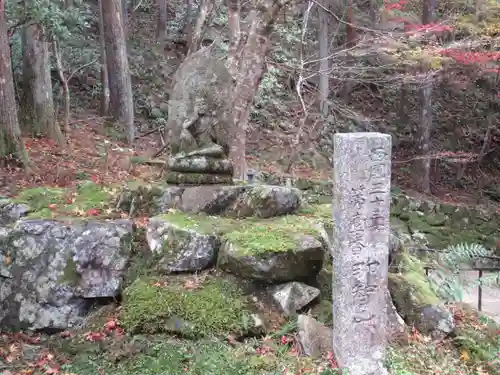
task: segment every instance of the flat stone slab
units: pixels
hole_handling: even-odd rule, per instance
[[[233,182],[232,175],[209,174],[207,173],[190,173],[171,171],[167,171],[165,176],[167,184],[184,185],[209,185],[230,184]]]
[[[205,156],[195,156],[197,157],[170,158],[168,162],[168,171],[191,173],[205,173],[227,175],[232,176],[233,172],[233,166],[229,159],[225,159],[213,158]]]
[[[217,215],[242,218],[256,216],[254,217],[268,218],[295,213],[301,206],[301,193],[299,189],[279,186],[267,185],[227,185],[225,186],[211,186],[175,187],[167,188],[164,193],[158,200],[159,213],[165,213],[172,209],[190,213],[205,213],[211,215]]]

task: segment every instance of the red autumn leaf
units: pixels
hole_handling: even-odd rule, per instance
[[[69,331],[64,331],[60,333],[60,337],[64,338],[68,338],[72,336],[72,333]]]
[[[95,209],[90,209],[86,211],[86,214],[89,216],[98,216],[99,214],[99,210],[94,208]]]
[[[89,332],[85,334],[85,339],[92,342],[101,341],[105,338],[105,335],[103,333],[99,332]]]
[[[118,325],[117,321],[113,319],[113,320],[108,321],[105,325],[105,329],[109,330],[113,330],[117,328],[118,326]]]
[[[59,373],[59,369],[54,367],[49,367],[49,368],[45,370],[45,373],[49,375],[54,375]]]

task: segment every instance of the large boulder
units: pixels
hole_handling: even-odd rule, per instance
[[[68,223],[52,220],[21,220],[11,227],[0,229],[0,326],[12,329],[65,329],[79,323],[90,305],[98,298],[107,297],[115,297],[120,293],[131,250],[133,223],[128,220],[104,221],[77,221]]]
[[[270,282],[281,282],[306,280],[313,280],[321,270],[327,249],[324,241],[315,224],[306,218],[300,217],[285,216],[268,222],[257,222],[252,225],[231,231],[223,236],[224,241],[219,252],[218,267],[223,270],[241,277],[256,280]]]
[[[395,306],[397,311],[409,326],[415,326],[422,333],[440,339],[453,332],[455,327],[453,317],[451,313],[442,303],[433,290],[423,268],[421,262],[417,259],[405,253],[400,255],[398,272],[389,273],[389,289]]]
[[[237,185],[235,186],[213,186],[179,187],[166,188],[164,193],[157,202],[160,212],[167,212],[171,209],[177,209],[183,212],[194,213],[205,213],[211,215],[219,215],[233,217],[249,217],[253,216],[267,218],[294,213],[299,209],[301,202],[301,193],[299,189],[268,185]]]
[[[168,273],[177,272],[197,272],[215,265],[217,255],[220,245],[220,240],[218,236],[213,233],[203,233],[201,229],[194,229],[184,226],[176,220],[170,220],[168,215],[152,218],[149,222],[147,228],[146,236],[149,248],[155,256],[155,269]],[[179,216],[170,216],[171,219]]]
[[[14,223],[21,218],[27,216],[31,209],[27,204],[21,203],[15,203],[8,199],[0,199],[0,225],[8,225]]]

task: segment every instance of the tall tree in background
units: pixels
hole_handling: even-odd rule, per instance
[[[54,139],[61,145],[66,142],[59,126],[56,122],[53,98],[51,77],[49,61],[49,46],[48,37],[44,31],[43,26],[38,23],[32,23],[24,27],[22,38],[23,54],[23,101],[22,105],[23,121],[23,127],[25,130],[33,133],[44,134]]]
[[[201,0],[195,26],[193,32],[192,30],[191,39],[187,42],[189,42],[189,49],[187,55],[189,55],[195,52],[200,48],[202,39],[202,33],[207,20],[211,19],[212,14],[215,9],[215,0]]]
[[[21,135],[18,118],[11,64],[9,42],[7,32],[7,23],[5,17],[5,0],[0,0],[0,157],[4,157],[14,153],[23,163],[26,168],[30,167],[27,152],[21,139]]]
[[[231,145],[230,156],[234,164],[234,178],[244,180],[246,179],[246,132],[248,125],[250,110],[263,75],[265,71],[265,60],[270,48],[269,38],[278,15],[283,6],[287,4],[290,0],[265,0],[259,4],[259,7],[252,10],[249,16],[251,23],[246,43],[242,49],[238,72],[236,76],[236,85],[234,93],[233,112],[234,135],[232,138],[233,142]]]
[[[318,11],[318,17],[319,27],[318,31],[319,51],[319,56],[320,60],[319,67],[319,84],[320,106],[320,111],[325,117],[328,116],[329,109],[327,100],[329,92],[329,62],[328,58],[329,46],[329,16],[325,8],[328,2],[323,1],[321,5],[317,7]]]
[[[432,114],[432,91],[433,87],[432,82],[428,77],[427,73],[431,70],[426,61],[422,61],[421,66],[422,75],[427,78],[419,89],[420,109],[420,123],[417,140],[419,153],[421,158],[419,162],[420,166],[418,176],[421,183],[420,188],[422,192],[429,194],[431,193],[430,184],[430,178],[431,160],[428,154],[430,149],[430,137],[433,119]],[[424,0],[422,10],[422,24],[426,25],[432,22],[432,17],[434,10],[435,0]]]
[[[103,3],[104,0],[99,0],[99,28],[100,50],[100,72],[101,86],[102,88],[100,98],[100,116],[109,116],[110,112],[110,95],[108,74],[106,58],[106,48],[104,32]]]
[[[228,23],[230,31],[230,40],[228,48],[227,66],[229,71],[233,77],[236,77],[239,67],[239,60],[238,56],[239,52],[239,48],[241,44],[240,8],[241,8],[240,0],[228,0]]]
[[[158,17],[157,24],[156,37],[158,41],[163,41],[166,39],[167,35],[167,25],[168,11],[167,0],[157,0],[158,6]]]
[[[133,99],[131,81],[129,69],[123,19],[120,0],[102,0],[102,9],[104,24],[104,35],[108,76],[110,93],[110,113],[116,122],[120,124],[124,131],[129,144],[133,142],[135,135]]]

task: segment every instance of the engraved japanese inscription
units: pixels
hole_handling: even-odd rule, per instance
[[[339,365],[354,375],[378,375],[387,373],[382,364],[385,349],[386,293],[388,267],[390,183],[391,169],[391,139],[389,135],[377,133],[347,133],[336,135],[334,141],[334,195],[333,212],[335,224],[335,247],[333,276],[334,349]]]

